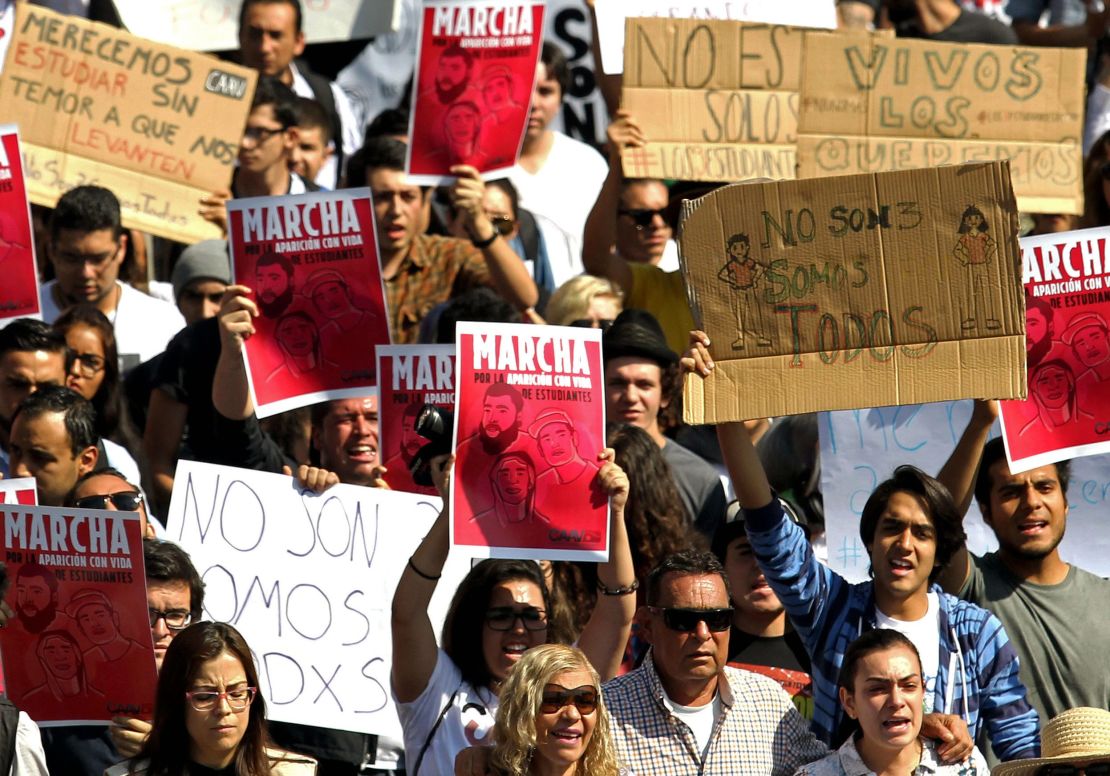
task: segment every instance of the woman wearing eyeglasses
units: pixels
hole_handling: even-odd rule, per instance
[[[317,771],[314,760],[272,748],[266,729],[264,700],[258,692],[259,678],[247,643],[232,626],[221,623],[201,622],[184,629],[169,645],[159,677],[152,729],[138,756],[105,771],[106,776],[272,776],[312,776]]]
[[[392,689],[402,724],[409,776],[453,773],[456,754],[464,748],[491,743],[502,683],[528,650],[548,642],[550,599],[539,565],[533,561],[487,560],[476,565],[458,586],[444,622],[441,650],[427,612],[449,549],[447,496],[442,513],[409,561],[396,590],[392,613],[393,655]],[[611,508],[610,561],[598,566],[599,601],[577,644],[605,680],[617,674],[635,609],[635,581],[623,516],[629,481],[609,448],[598,455],[600,485],[609,492]],[[448,457],[433,461],[433,476],[441,494],[450,493]]]
[[[509,674],[501,691],[502,700],[497,713],[494,737],[496,742],[490,756],[490,769],[497,776],[569,776],[577,773],[592,776],[615,776],[619,773],[615,750],[610,737],[609,719],[602,701],[599,676],[581,651],[569,646],[550,644],[537,647],[525,654]]]

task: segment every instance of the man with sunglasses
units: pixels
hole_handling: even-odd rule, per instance
[[[131,484],[120,471],[110,468],[95,469],[81,476],[65,501],[65,505],[85,509],[92,509],[128,512],[136,512],[141,519],[143,539],[155,538],[156,532],[148,514],[144,496],[137,486]]]

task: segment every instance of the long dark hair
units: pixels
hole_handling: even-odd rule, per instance
[[[132,764],[134,768],[140,760],[149,760],[147,772],[151,776],[185,776],[189,759],[190,739],[186,727],[186,693],[204,663],[227,652],[235,656],[243,666],[248,685],[257,688],[259,684],[259,677],[248,645],[236,629],[225,623],[201,622],[189,626],[174,638],[166,652],[158,682],[152,731]],[[269,776],[271,768],[266,749],[270,744],[265,721],[265,702],[260,692],[256,694],[250,706],[247,728],[234,757],[235,773],[239,776]]]
[[[120,398],[120,389],[121,385],[117,344],[112,323],[96,306],[90,303],[82,303],[70,307],[58,317],[54,324],[55,329],[65,336],[71,328],[80,325],[86,326],[95,332],[99,338],[104,352],[104,377],[97,392],[90,401],[96,411],[98,435],[102,437],[109,437],[114,435],[119,423],[121,403]]]

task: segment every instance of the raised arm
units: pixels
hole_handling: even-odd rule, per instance
[[[626,295],[630,293],[633,280],[632,273],[625,260],[618,256],[615,251],[620,194],[623,178],[621,152],[624,147],[641,147],[645,141],[644,135],[632,115],[626,111],[618,111],[607,130],[609,161],[609,171],[586,222],[583,235],[583,265],[588,273],[607,278],[622,288]]]
[[[232,285],[225,290],[218,315],[221,348],[213,380],[212,397],[214,408],[224,417],[234,420],[243,420],[253,415],[254,407],[251,398],[243,353],[244,341],[254,333],[253,319],[258,316],[258,309],[254,301],[248,298],[252,289],[241,285]]]
[[[629,489],[627,474],[615,462],[615,452],[608,448],[599,454],[598,459],[602,466],[598,474],[602,485],[610,494],[611,525],[609,561],[598,566],[599,592],[597,603],[579,638],[579,645],[599,674],[603,682],[617,676],[628,640],[636,607],[635,576],[624,515]]]
[[[146,425],[141,446],[150,468],[151,486],[160,514],[165,514],[170,502],[178,454],[185,429],[188,410],[186,405],[174,399],[160,388],[154,388],[151,394]]]

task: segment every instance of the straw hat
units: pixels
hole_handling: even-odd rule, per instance
[[[1079,707],[1062,712],[1043,727],[1041,732],[1042,754],[1040,758],[1020,760],[1002,764],[994,768],[991,776],[1031,776],[1039,767],[1049,764],[1088,764],[1092,761],[1110,760],[1110,711],[1088,707]]]

